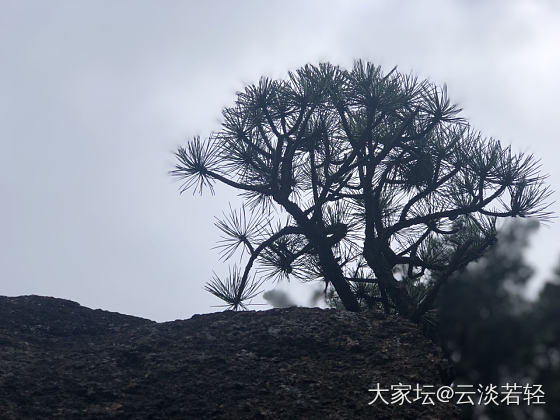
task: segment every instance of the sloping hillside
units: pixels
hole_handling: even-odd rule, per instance
[[[379,382],[385,389],[394,383],[441,385],[448,366],[437,349],[408,322],[378,314],[359,314],[313,308],[293,308],[243,312],[222,312],[195,316],[188,320],[161,323],[105,311],[88,309],[74,302],[48,297],[25,296],[13,298],[0,296],[0,411],[2,418],[25,419],[52,418],[101,419],[105,418],[126,419],[202,419],[225,418],[233,419],[274,418],[308,419],[375,418],[456,418],[453,404],[422,405],[418,403],[399,406],[379,403],[368,405],[374,395],[367,390]]]

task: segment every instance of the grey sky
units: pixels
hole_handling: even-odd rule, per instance
[[[212,222],[234,197],[233,192],[219,188],[216,196],[178,196],[176,183],[167,175],[175,147],[196,133],[205,136],[218,125],[221,108],[233,101],[235,92],[264,74],[277,77],[308,62],[329,61],[346,66],[359,57],[447,84],[451,99],[462,105],[473,126],[521,151],[531,152],[542,158],[542,166],[555,190],[560,183],[558,134],[560,83],[560,9],[555,1],[277,1],[51,1],[0,0],[0,196],[0,295],[41,294],[73,299],[85,305],[161,320],[190,317],[194,313],[214,311],[219,302],[201,288],[212,272],[225,270],[212,247],[219,235]],[[544,278],[560,254],[560,221],[540,230],[530,253],[532,261],[541,267],[540,278]]]

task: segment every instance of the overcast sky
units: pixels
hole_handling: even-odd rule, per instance
[[[162,321],[218,310],[219,301],[202,289],[214,270],[225,270],[212,248],[219,235],[212,221],[235,197],[232,191],[218,188],[216,196],[178,195],[178,184],[166,174],[173,164],[172,152],[194,134],[205,136],[219,127],[221,108],[233,102],[235,92],[262,75],[280,77],[306,63],[328,61],[348,67],[356,57],[372,61],[389,69],[397,64],[402,72],[413,72],[447,86],[451,99],[459,103],[475,128],[520,150],[538,155],[554,189],[560,185],[559,143],[560,99],[560,2],[552,0],[447,1],[325,1],[110,1],[0,0],[0,247],[0,295],[39,294],[71,299],[89,307],[106,309]],[[545,279],[560,254],[560,220],[539,230],[529,256],[539,268],[539,279]]]

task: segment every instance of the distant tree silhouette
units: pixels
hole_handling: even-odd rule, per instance
[[[432,307],[440,287],[450,275],[481,255],[495,240],[497,218],[534,216],[546,219],[549,190],[539,172],[538,162],[532,155],[516,154],[496,140],[485,138],[473,130],[459,114],[461,110],[448,99],[446,89],[398,72],[395,68],[385,74],[374,64],[357,61],[350,71],[327,63],[316,66],[308,65],[288,74],[287,80],[262,79],[238,94],[234,105],[224,109],[221,129],[204,141],[197,137],[176,151],[177,164],[171,174],[184,180],[180,191],[212,189],[216,181],[238,189],[245,202],[241,210],[228,213],[217,225],[224,235],[220,245],[226,259],[238,252],[247,254],[244,269],[233,267],[225,280],[215,277],[205,288],[237,310],[258,293],[261,281],[270,278],[320,279],[333,287],[345,308],[358,312],[361,308],[357,294],[363,285],[371,285],[370,301],[382,306],[386,312],[394,311],[415,320]],[[421,278],[429,279],[421,296],[414,293]],[[260,265],[261,279],[250,275],[255,263]],[[406,267],[398,273],[395,267]]]
[[[528,240],[539,224],[534,221],[522,223],[517,221],[500,229],[498,243],[475,264],[470,265],[467,269],[453,276],[443,288],[436,301],[439,321],[436,330],[436,337],[455,364],[455,384],[493,384],[497,385],[530,383],[542,385],[545,396],[546,405],[510,405],[468,407],[464,418],[521,419],[557,419],[560,415],[560,330],[558,322],[560,314],[560,270],[556,270],[554,278],[545,285],[536,301],[529,301],[523,292],[534,272],[525,257]]]
[[[560,316],[560,264],[557,264],[554,275],[545,285],[539,294],[539,298],[533,307],[533,311],[529,320],[530,324],[527,328],[533,331],[532,352],[529,374],[534,383],[541,384],[547,395],[546,400],[547,404],[545,408],[550,419],[558,419],[560,415],[560,325],[558,321]]]

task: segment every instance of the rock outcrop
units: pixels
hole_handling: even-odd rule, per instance
[[[438,349],[409,322],[375,313],[360,314],[314,308],[289,308],[264,311],[233,312],[229,311],[194,316],[190,319],[162,323],[100,310],[92,310],[67,300],[35,296],[0,297],[0,417],[10,419],[149,419],[284,419],[340,419],[457,418],[456,408],[451,404],[423,405],[419,402],[403,405],[376,403],[368,405],[374,395],[367,390],[378,383],[386,388],[395,383],[442,385],[449,366]]]

